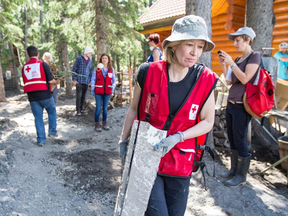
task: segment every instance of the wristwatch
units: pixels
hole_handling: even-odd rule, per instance
[[[231,70],[235,65],[236,67],[236,65],[235,61],[231,66],[230,64]]]

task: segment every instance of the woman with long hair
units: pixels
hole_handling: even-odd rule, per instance
[[[104,130],[108,130],[110,129],[107,123],[108,104],[110,99],[110,97],[114,90],[116,84],[115,73],[114,69],[112,66],[110,55],[103,53],[100,58],[100,62],[94,70],[94,72],[91,79],[91,89],[92,93],[95,97],[96,102],[95,117],[95,129],[97,132],[101,132],[103,127]],[[102,128],[99,122],[100,113],[102,104],[103,104]]]

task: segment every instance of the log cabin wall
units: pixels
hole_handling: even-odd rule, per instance
[[[235,32],[239,28],[245,26],[245,16],[246,0],[212,0],[212,40],[216,46],[212,53],[212,70],[221,76],[222,72],[217,55],[217,50],[223,50],[229,53],[233,59],[240,55],[234,46],[232,41],[228,40],[227,34]],[[159,33],[162,41],[171,34],[172,24],[176,19],[185,15],[185,0],[158,0],[157,3],[160,8],[161,5],[161,10],[166,10],[164,14],[168,17],[157,20],[154,12],[153,22],[142,21],[145,29],[139,32],[143,34]],[[274,11],[277,22],[275,26],[274,25],[272,47],[275,48],[272,53],[273,54],[278,51],[279,44],[284,41],[288,42],[288,0],[275,0],[274,5]],[[169,16],[169,19],[173,18],[173,22],[167,25],[163,20],[167,20]],[[177,2],[177,10],[173,12],[175,2]],[[154,6],[150,7],[155,9]],[[151,25],[152,22],[155,26]],[[147,16],[143,14],[142,16]]]
[[[245,26],[245,12],[246,0],[229,0],[225,1],[219,1],[218,6],[217,4],[213,5],[212,12],[212,40],[216,46],[214,50],[212,50],[212,70],[219,75],[223,73],[219,62],[218,57],[217,51],[222,50],[230,54],[234,60],[239,54],[233,45],[233,41],[228,40],[228,34],[234,32],[239,28]]]
[[[276,16],[276,24],[274,27],[273,31],[273,35],[272,46],[274,49],[272,52],[273,56],[278,50],[279,52],[279,44],[282,42],[288,42],[288,11],[287,13],[288,7],[288,0],[275,0],[273,4],[275,16]]]

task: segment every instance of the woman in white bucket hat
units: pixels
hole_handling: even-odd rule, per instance
[[[217,76],[209,69],[202,64],[198,64],[197,61],[203,52],[210,51],[214,48],[214,44],[208,37],[206,22],[199,16],[190,15],[179,19],[174,23],[171,35],[163,41],[164,56],[165,60],[151,63],[145,63],[140,66],[137,77],[137,84],[134,89],[133,101],[127,113],[119,143],[122,163],[124,163],[127,145],[130,134],[131,127],[135,118],[139,120],[148,122],[153,126],[159,129],[167,131],[167,137],[153,147],[155,151],[162,150],[162,155],[158,170],[145,215],[148,216],[176,216],[184,215],[186,207],[189,188],[190,179],[192,172],[197,170],[202,163],[200,163],[203,148],[199,147],[205,143],[206,135],[212,128],[214,123],[215,104],[214,97],[214,90],[217,80]]]
[[[247,173],[249,169],[251,155],[248,150],[247,141],[247,135],[248,125],[251,119],[251,115],[245,110],[243,102],[243,97],[246,87],[246,83],[250,82],[254,82],[258,68],[261,62],[261,57],[259,52],[253,51],[251,45],[256,35],[253,29],[249,27],[242,27],[235,32],[228,35],[229,39],[234,41],[234,46],[236,47],[237,51],[242,53],[242,56],[238,58],[234,61],[230,55],[223,51],[218,51],[219,60],[224,74],[229,85],[233,84],[229,90],[228,102],[226,110],[226,116],[227,132],[231,150],[231,167],[229,171],[220,174],[220,177],[227,180],[223,183],[229,187],[236,187],[245,183],[246,181]],[[226,64],[229,66],[227,71]]]

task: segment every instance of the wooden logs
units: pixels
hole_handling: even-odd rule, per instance
[[[227,21],[224,26],[225,28],[225,30],[230,30],[232,29],[236,31],[238,29],[244,26],[244,23],[240,23],[232,21]]]
[[[288,26],[288,22],[285,20],[280,20],[278,21],[277,19],[277,22],[275,26],[274,25],[274,29],[281,28],[287,28]]]
[[[228,93],[225,92],[224,93],[222,88],[218,86],[215,91],[217,95],[216,105],[215,110],[215,119],[213,129],[213,136],[214,144],[215,146],[228,147],[226,148],[230,147],[229,143],[228,138],[226,127],[226,121],[225,114],[227,103]]]
[[[227,15],[225,14],[220,14],[222,15],[218,15],[218,16],[213,18],[212,21],[212,26],[214,24],[225,23],[227,20]]]
[[[288,7],[287,1],[283,1],[285,2],[275,2],[273,8],[274,8],[274,12],[275,14],[282,13],[287,13]]]
[[[244,8],[240,6],[234,5],[229,5],[228,9],[227,10],[227,14],[235,14],[240,16],[244,16],[243,15],[245,16],[245,7]]]

